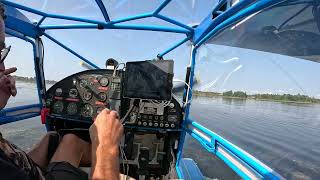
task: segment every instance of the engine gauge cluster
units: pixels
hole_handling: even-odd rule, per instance
[[[57,83],[53,86],[47,91],[47,95],[46,104],[50,110],[50,115],[57,117],[71,119],[83,122],[88,122],[92,123],[94,119],[104,108],[109,107],[117,108],[118,106],[112,104],[120,104],[120,88],[117,89],[113,88],[114,83],[119,83],[120,76],[113,77],[113,70],[89,70],[87,71],[81,72],[68,77]]]

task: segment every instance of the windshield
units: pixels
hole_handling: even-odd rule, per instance
[[[197,50],[195,74],[197,81],[193,88],[193,96],[191,112],[191,118],[208,128],[228,139],[254,156],[288,179],[318,179],[320,175],[319,143],[320,131],[320,86],[318,77],[320,77],[320,59],[318,19],[320,10],[317,1],[289,1],[294,3],[290,4],[288,0],[273,7],[264,10],[243,19],[224,29]],[[218,177],[215,172],[208,171],[216,161],[204,159],[198,162],[207,177]],[[205,156],[205,152],[202,151],[196,154],[187,154],[193,158]],[[225,179],[235,179],[222,173],[221,177]],[[186,147],[197,146],[188,140]]]
[[[100,67],[104,68],[105,62],[108,58],[113,58],[121,62],[152,59],[157,57],[158,54],[163,52],[185,38],[184,34],[144,31],[122,30],[108,30],[98,31],[95,29],[69,29],[65,30],[46,30],[48,34]],[[103,15],[95,1],[87,0],[76,0],[64,1],[40,0],[33,0],[29,1],[21,0],[9,0],[12,2],[20,4],[43,12],[83,18],[100,21],[105,21]],[[45,59],[44,66],[46,79],[51,80],[59,80],[71,74],[84,70],[79,64],[78,58],[72,55],[43,36],[43,40],[45,47]],[[200,1],[188,0],[183,3],[177,0],[173,0],[159,13],[191,26],[197,24],[213,9],[217,1],[213,0]],[[148,13],[153,11],[164,1],[132,1],[123,0],[119,1],[103,1],[105,7],[111,20],[113,20],[143,13]],[[183,80],[185,77],[185,69],[189,62],[190,44],[186,43],[165,56],[164,59],[173,59],[175,62],[175,78]],[[175,27],[177,26],[156,18],[147,18],[123,23],[124,24],[152,25],[170,27]],[[41,25],[73,24],[76,23],[84,24],[84,23],[58,19],[46,18]],[[39,22],[42,17],[25,11],[20,11],[32,22]],[[9,65],[19,64],[20,58],[12,58]],[[21,76],[27,76],[29,75],[19,70],[17,74]],[[26,69],[33,70],[31,66]]]
[[[213,44],[218,44],[250,49],[269,52],[280,54],[316,61],[320,62],[320,29],[320,7],[318,1],[312,1],[304,2],[294,1],[294,4],[290,1],[285,1],[273,7],[264,10],[247,17],[223,30],[220,34],[211,39],[208,43]]]

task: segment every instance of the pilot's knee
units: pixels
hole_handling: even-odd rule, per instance
[[[79,142],[81,139],[80,138],[73,134],[67,134],[63,136],[61,143],[62,143],[71,144],[69,145]]]

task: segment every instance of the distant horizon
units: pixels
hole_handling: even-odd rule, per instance
[[[312,96],[305,94],[298,93],[294,94],[286,93],[281,94],[277,93],[265,92],[252,93],[248,93],[247,91],[236,90],[232,90],[220,91],[206,91],[194,90],[194,92],[212,93],[222,94],[229,91],[236,92],[243,92],[250,96],[266,94],[271,95],[283,95],[287,94],[292,95],[304,95],[312,98],[319,99],[320,101],[320,97]],[[34,81],[36,77],[26,76],[13,75],[13,77],[23,78],[34,79]],[[60,81],[52,80],[47,80],[46,78],[46,83],[55,83]],[[21,79],[17,79],[16,81],[21,82],[27,82]]]

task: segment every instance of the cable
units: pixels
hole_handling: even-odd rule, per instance
[[[173,79],[173,82],[181,82],[185,84],[188,88],[192,90],[192,89],[189,84],[182,80],[178,79]]]
[[[134,107],[137,107],[139,102],[138,101],[137,99],[134,99],[132,105],[127,112],[123,118],[122,117],[120,121],[122,125],[123,124],[124,124],[126,119],[132,111]],[[130,99],[130,103],[131,105],[131,101]]]
[[[122,117],[120,121],[122,125],[123,124],[124,124],[126,119],[132,111],[135,106],[134,103],[129,109],[123,118]]]
[[[123,155],[124,153],[122,148],[120,144],[120,151],[122,162],[122,167],[123,173],[125,173],[124,162],[124,156]]]
[[[116,75],[116,72],[120,65],[123,65],[124,66],[123,69],[125,68],[125,63],[120,63],[114,68],[113,77],[117,76]]]
[[[123,150],[123,154],[126,162],[126,168],[127,166],[126,171],[126,175],[125,173],[126,177],[126,180],[127,180],[129,171],[129,164],[125,153],[123,149],[122,152]]]
[[[185,106],[190,103],[191,103],[192,99],[185,103],[186,104],[182,103],[184,102],[182,101],[177,100],[179,99],[172,91],[172,95],[180,104],[184,104],[184,107]],[[184,83],[192,92],[192,89],[190,85],[184,81],[179,79],[173,79],[174,82],[181,82]]]

